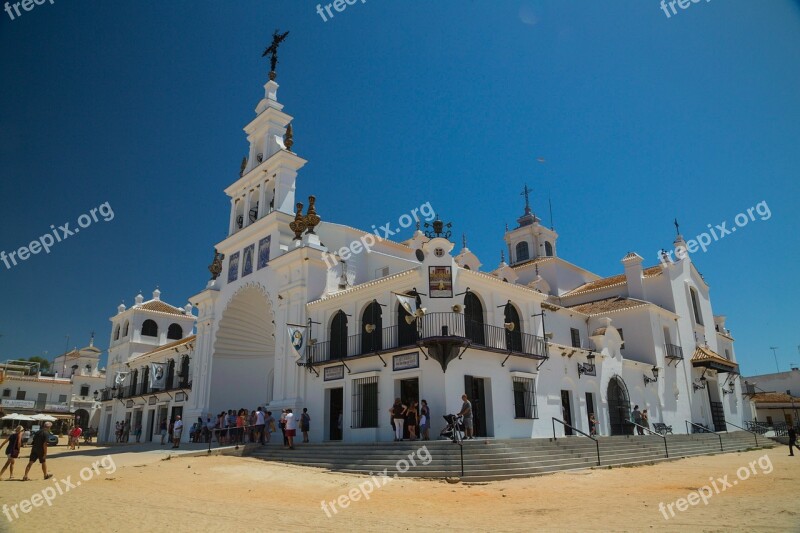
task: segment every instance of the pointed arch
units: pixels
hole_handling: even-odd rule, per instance
[[[338,310],[334,315],[331,321],[329,338],[330,340],[330,359],[336,359],[347,357],[348,323],[347,316],[342,310]]]
[[[380,305],[377,301],[373,300],[364,310],[362,314],[362,324],[364,329],[361,333],[361,353],[373,353],[382,350],[382,309]],[[374,328],[372,332],[368,332],[366,328],[369,325]]]
[[[615,375],[610,380],[607,389],[607,399],[609,414],[610,431],[612,435],[621,435],[630,434],[632,427],[629,423],[630,411],[630,400],[627,387],[619,375]]]
[[[470,339],[474,344],[485,345],[484,320],[484,315],[483,306],[478,296],[474,292],[468,291],[464,297],[464,316],[466,337]]]
[[[517,352],[522,352],[522,332],[520,316],[515,306],[509,301],[506,305],[504,311],[504,325],[513,324],[512,329],[506,328],[506,350]]]

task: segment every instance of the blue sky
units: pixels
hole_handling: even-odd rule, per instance
[[[744,374],[775,371],[770,346],[777,346],[781,370],[800,360],[797,207],[800,190],[800,2],[735,0],[700,2],[667,18],[656,0],[584,1],[463,0],[358,2],[325,23],[309,1],[70,2],[54,0],[14,18],[0,11],[0,169],[0,250],[13,250],[107,202],[115,214],[8,270],[0,262],[0,359],[62,352],[66,345],[85,345],[92,330],[105,348],[117,305],[159,285],[165,300],[180,306],[205,286],[214,244],[226,236],[229,203],[222,190],[236,179],[247,144],[242,129],[252,118],[269,70],[261,55],[275,27],[292,31],[279,56],[279,98],[294,120],[295,152],[310,161],[298,178],[298,197],[315,194],[322,219],[365,228],[391,221],[428,200],[490,270],[500,261],[503,228],[522,213],[522,185],[530,185],[534,210],[546,221],[550,196],[561,257],[606,276],[622,272],[620,258],[634,250],[654,265],[658,249],[672,246],[675,216],[688,239],[766,200],[772,218],[754,221],[692,257],[710,285],[715,314],[727,314]]]

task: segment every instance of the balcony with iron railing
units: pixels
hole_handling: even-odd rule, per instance
[[[666,352],[666,358],[679,360],[683,360],[683,355],[682,348],[679,346],[667,343],[665,344]]]
[[[108,401],[114,399],[125,399],[153,394],[163,392],[168,392],[186,390],[191,390],[192,386],[192,382],[177,375],[172,383],[163,389],[154,389],[150,388],[148,383],[139,383],[113,388],[105,388],[100,391],[99,398],[100,401]]]
[[[470,347],[507,354],[514,354],[530,358],[543,359],[547,358],[546,340],[542,337],[470,320],[460,313],[430,313],[418,318],[411,325],[402,327],[392,326],[368,333],[361,333],[336,340],[320,342],[307,347],[306,364],[312,365],[361,356],[365,356],[419,346],[424,340],[434,338],[462,338],[468,340]]]

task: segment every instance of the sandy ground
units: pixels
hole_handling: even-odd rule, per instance
[[[262,531],[420,531],[424,530],[499,531],[782,531],[800,532],[800,518],[796,490],[800,473],[800,456],[789,457],[786,447],[680,460],[650,466],[579,471],[518,480],[471,485],[401,479],[374,486],[368,500],[356,488],[371,478],[265,462],[248,458],[217,456],[206,457],[168,456],[166,449],[84,447],[74,453],[62,446],[52,449],[48,464],[55,477],[45,482],[37,464],[28,482],[0,481],[0,504],[7,504],[12,521],[4,514],[0,516],[0,531],[122,531]],[[22,514],[20,504],[50,487],[54,496],[51,507],[44,503]],[[696,495],[697,504],[681,512],[674,502],[708,485],[707,505]],[[345,508],[323,512],[321,501],[346,500],[351,489],[356,495]],[[55,479],[68,479],[75,487],[59,495],[55,489]],[[14,477],[20,478],[27,459],[19,459]],[[90,473],[91,466],[110,453],[115,465],[107,459]],[[18,519],[13,516],[13,505],[17,505]]]

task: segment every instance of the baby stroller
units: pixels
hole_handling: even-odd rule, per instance
[[[448,424],[444,428],[440,433],[440,439],[448,439],[455,443],[463,440],[464,435],[463,416],[450,414],[442,416]]]

